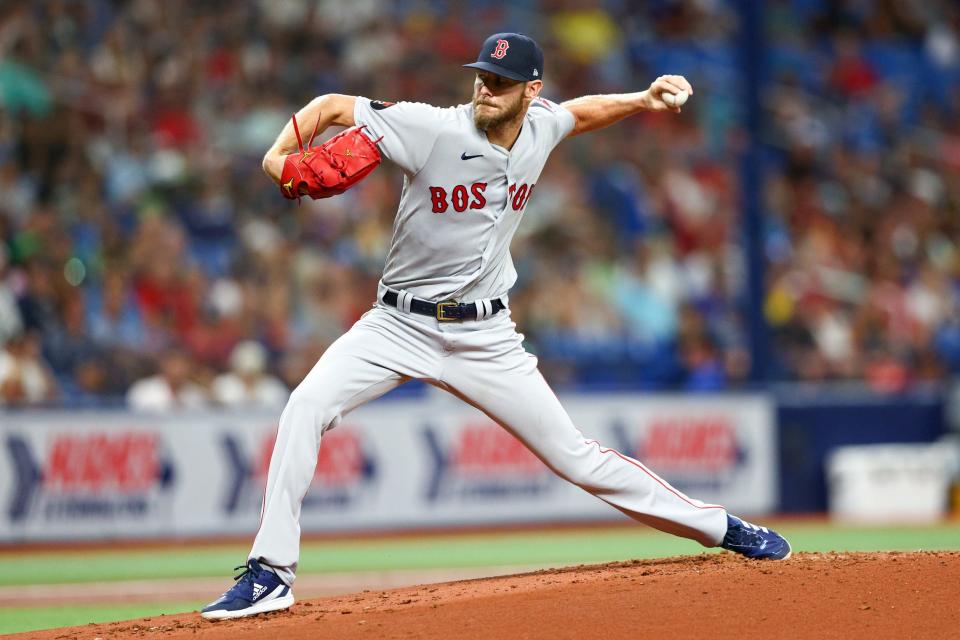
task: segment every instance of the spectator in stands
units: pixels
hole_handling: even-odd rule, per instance
[[[520,277],[509,305],[553,382],[608,382],[646,388],[736,385],[748,367],[742,243],[739,237],[737,159],[741,146],[735,8],[724,2],[524,2],[393,3],[321,1],[201,3],[184,0],[138,0],[126,3],[0,3],[0,242],[10,250],[0,271],[0,343],[21,330],[34,333],[58,383],[58,401],[87,403],[126,390],[169,345],[180,345],[213,376],[225,370],[233,347],[256,338],[289,386],[295,385],[329,343],[371,303],[390,237],[401,175],[386,162],[357,189],[335,199],[289,207],[260,172],[259,155],[305,93],[342,91],[389,100],[401,96],[452,105],[467,81],[456,67],[431,61],[465,59],[464,43],[515,22],[541,37],[553,61],[548,98],[626,89],[655,68],[684,71],[698,89],[681,118],[634,117],[619,129],[561,145],[540,178],[513,249]],[[766,315],[771,327],[775,377],[787,380],[859,380],[894,393],[918,381],[960,372],[960,13],[952,0],[921,3],[764,2],[770,47],[764,158],[764,249],[768,264]],[[684,334],[684,311],[692,305],[703,318],[701,331]],[[77,259],[86,268],[82,281],[68,282],[64,265]],[[451,69],[426,79],[419,71],[426,66]]]
[[[22,332],[23,324],[10,276],[8,266],[8,251],[5,245],[0,242],[0,346],[4,345],[8,340]]]
[[[134,383],[127,393],[127,405],[135,411],[156,412],[165,412],[179,410],[201,409],[208,406],[208,397],[204,388],[191,380],[193,363],[187,353],[175,348],[166,351],[160,358],[158,374],[140,380]]]
[[[103,275],[101,286],[88,290],[87,321],[90,336],[98,345],[123,350],[144,350],[151,351],[158,346],[147,343],[147,336],[140,313],[125,270],[121,265],[110,265]]]
[[[282,407],[289,394],[289,390],[278,378],[265,373],[267,354],[263,346],[251,339],[240,343],[233,350],[230,356],[230,371],[217,376],[213,383],[213,397],[219,404],[234,408],[273,408]]]
[[[49,368],[40,356],[40,346],[38,337],[32,333],[24,333],[10,338],[0,351],[0,406],[19,406],[49,403],[56,397],[56,387]]]
[[[681,354],[685,372],[685,380],[683,384],[683,389],[696,392],[717,391],[723,390],[726,386],[725,370],[719,356],[717,347],[712,338],[705,334],[692,336],[681,343]]]

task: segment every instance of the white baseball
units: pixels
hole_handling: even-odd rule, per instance
[[[674,107],[680,107],[688,100],[689,96],[688,91],[682,90],[675,94],[664,92],[661,95],[663,102],[669,106]]]

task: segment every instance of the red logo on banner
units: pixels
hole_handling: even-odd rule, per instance
[[[364,473],[365,460],[360,438],[356,431],[340,425],[338,429],[329,431],[323,435],[312,484],[331,488],[342,487],[360,481]],[[266,478],[275,441],[275,433],[264,440],[257,472],[264,479]]]
[[[451,465],[461,472],[474,473],[480,475],[494,475],[506,472],[519,472],[525,474],[545,472],[546,468],[521,442],[497,425],[480,423],[467,426],[460,434],[451,458]]]
[[[323,436],[313,483],[320,483],[327,487],[349,485],[362,477],[365,462],[360,440],[355,431],[351,430],[328,432]]]
[[[699,471],[718,471],[727,469],[736,464],[737,456],[737,445],[734,427],[725,417],[685,418],[664,418],[654,421],[646,433],[645,441],[641,443],[642,461],[654,469],[695,469]]]
[[[131,493],[147,490],[158,482],[159,469],[158,440],[156,434],[136,431],[113,434],[100,433],[86,434],[64,434],[56,437],[49,450],[43,477],[44,485],[47,489],[77,493],[84,492],[116,491]]]

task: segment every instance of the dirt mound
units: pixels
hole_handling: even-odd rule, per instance
[[[797,554],[791,560],[779,563],[749,561],[728,553],[575,567],[510,576],[360,593],[297,603],[291,610],[236,621],[206,622],[194,613],[15,635],[34,640],[120,640],[128,638],[195,638],[212,640],[242,638],[304,639],[405,638],[431,639],[550,638],[710,638],[745,637],[785,638],[869,638],[885,637],[936,638],[954,637],[960,627],[960,552]]]

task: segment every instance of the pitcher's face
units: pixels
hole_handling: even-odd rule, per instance
[[[524,110],[525,82],[517,81],[485,71],[481,71],[476,74],[473,95],[474,121],[478,129],[485,131],[515,119]]]

